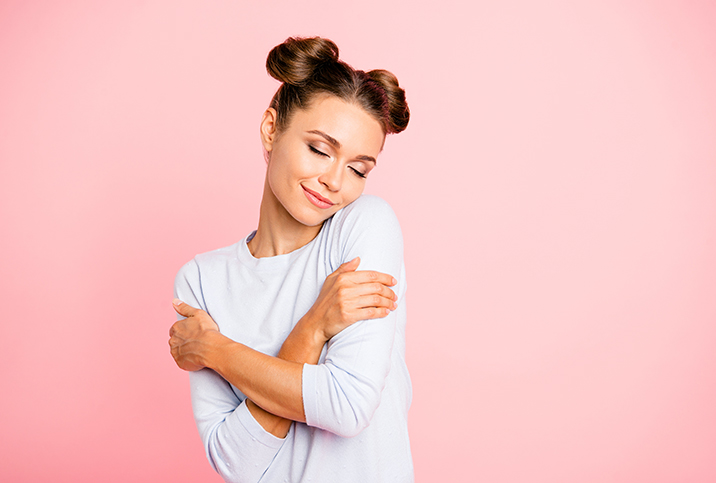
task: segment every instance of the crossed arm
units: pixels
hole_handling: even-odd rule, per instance
[[[397,283],[392,276],[374,271],[355,271],[361,261],[357,258],[342,265],[326,279],[315,303],[304,317],[300,319],[284,342],[277,357],[271,357],[225,337],[218,331],[218,327],[206,312],[175,300],[174,309],[185,318],[175,323],[170,330],[171,353],[179,367],[185,370],[194,371],[207,367],[215,371],[247,396],[247,407],[256,421],[267,431],[280,438],[285,437],[293,421],[306,422],[302,393],[302,364],[316,364],[325,343],[335,335],[357,321],[384,317],[396,307],[396,294],[389,288]]]

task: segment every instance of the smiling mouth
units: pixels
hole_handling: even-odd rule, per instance
[[[325,209],[332,207],[335,203],[332,202],[326,198],[325,198],[318,193],[311,190],[303,186],[302,187],[304,192],[311,203],[320,208]]]

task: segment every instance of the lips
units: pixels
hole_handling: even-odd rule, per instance
[[[311,203],[318,207],[322,209],[326,209],[332,207],[335,203],[328,199],[322,196],[318,193],[303,186],[302,187],[304,192]]]

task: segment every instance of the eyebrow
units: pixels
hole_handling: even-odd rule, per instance
[[[331,136],[324,132],[319,130],[311,130],[306,132],[308,133],[318,135],[324,138],[326,141],[337,149],[340,149],[342,146],[340,142]],[[354,159],[373,162],[374,164],[378,164],[375,158],[371,156],[365,155],[358,155]]]

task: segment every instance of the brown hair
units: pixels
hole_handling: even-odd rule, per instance
[[[287,126],[295,109],[307,109],[315,96],[323,93],[333,95],[347,102],[354,102],[380,122],[385,133],[398,133],[405,129],[409,121],[409,109],[405,99],[405,91],[399,87],[397,78],[390,72],[378,69],[367,72],[356,70],[338,58],[339,50],[335,43],[330,40],[318,37],[308,38],[291,37],[271,50],[267,57],[266,66],[269,75],[282,82],[269,105],[277,111],[277,129],[282,129]]]

